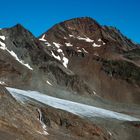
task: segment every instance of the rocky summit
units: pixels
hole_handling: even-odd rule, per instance
[[[122,34],[119,30],[113,27],[105,26],[100,25],[97,21],[89,17],[82,17],[65,21],[55,25],[50,29],[43,33],[38,37],[36,37],[29,31],[19,24],[9,28],[0,29],[0,116],[0,140],[71,140],[139,140],[140,134],[140,55],[140,45],[135,43]]]

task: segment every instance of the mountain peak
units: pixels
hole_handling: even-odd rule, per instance
[[[10,33],[10,37],[13,38],[13,36],[19,37],[23,36],[21,37],[29,37],[29,39],[32,35],[33,37],[33,34],[21,24],[20,25],[19,23],[15,25],[10,28],[6,28],[5,30],[9,35]]]
[[[19,30],[26,30],[24,26],[19,23],[15,25],[11,28],[13,29],[16,30],[14,29]]]
[[[75,18],[68,20],[62,22],[54,26],[54,28],[59,28],[59,30],[63,28],[63,29],[68,31],[71,32],[84,32],[84,33],[88,32],[92,32],[92,31],[100,28],[101,27],[97,21],[89,17],[81,17],[79,18]]]
[[[99,25],[99,23],[97,21],[90,17],[80,17],[78,18],[74,18],[67,20],[61,23],[64,23],[73,22],[80,23],[78,22],[86,24],[87,23],[92,23],[93,24],[94,23]]]
[[[20,28],[25,28],[19,23],[18,22],[15,26],[15,27]]]

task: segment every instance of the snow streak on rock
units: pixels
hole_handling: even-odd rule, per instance
[[[61,59],[59,55],[57,56],[55,55],[53,51],[51,51],[52,56],[56,59],[60,61]]]
[[[82,50],[86,53],[88,53],[83,47]]]
[[[87,42],[93,42],[95,41],[87,37],[84,38],[79,36],[77,37],[79,40],[83,40]]]
[[[5,36],[0,36],[0,39],[5,40]]]
[[[65,42],[66,46],[71,47],[69,46],[74,46],[70,43],[66,43]]]
[[[45,34],[42,36],[43,37],[38,40],[43,41],[45,41],[43,42],[47,41],[45,38]]]
[[[3,81],[0,81],[0,85],[5,85],[7,84]]]
[[[47,79],[46,83],[51,86],[53,86]]]
[[[56,46],[55,47],[59,49],[61,45],[61,44],[54,42],[52,43]]]
[[[100,47],[102,46],[95,43],[91,46],[96,47]]]
[[[33,70],[33,68],[31,68],[29,64],[25,64],[23,60],[20,60],[16,54],[15,53],[15,52],[8,50],[8,49],[5,44],[6,43],[4,43],[0,41],[0,49],[5,50],[9,53],[20,63],[28,68],[28,69]],[[0,37],[1,38],[5,40],[5,37],[3,36]]]
[[[61,61],[65,68],[66,66],[66,69],[69,61],[68,58],[67,59],[62,49],[60,48],[62,45],[58,43],[54,42],[52,43],[54,44],[56,48],[56,52],[57,51],[59,55],[56,56],[53,52],[52,50],[51,52],[53,57],[58,60]],[[70,45],[70,44],[69,43],[69,45]]]
[[[41,120],[43,120],[42,117],[42,113],[40,109],[37,109],[37,110],[39,114],[39,120],[41,124],[43,129],[43,133],[40,132],[41,134],[48,135],[47,128],[43,121]]]

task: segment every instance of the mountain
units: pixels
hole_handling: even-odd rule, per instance
[[[7,85],[12,86],[24,87],[41,88],[46,86],[47,84],[48,79],[52,80],[53,79],[54,84],[58,84],[66,86],[71,89],[75,91],[80,90],[78,91],[84,92],[89,91],[88,85],[75,74],[71,71],[62,66],[62,64],[52,56],[50,50],[45,48],[45,46],[36,38],[28,31],[19,24],[9,29],[3,29],[1,32],[1,37],[4,37],[4,40],[0,39],[3,44],[3,45],[0,50],[0,53],[2,53],[1,57],[1,66],[3,73],[1,73],[0,80],[6,83]]]
[[[113,27],[103,26],[93,19],[88,17],[82,17],[68,20],[55,25],[37,38],[29,31],[19,24],[9,28],[0,29],[0,107],[0,140],[7,139],[7,140],[16,139],[25,140],[23,139],[50,140],[66,140],[122,140],[120,139],[129,140],[133,139],[138,140],[139,136],[140,121],[140,113],[139,109],[140,101],[140,52],[140,45],[135,43],[126,37],[117,29]]]
[[[122,35],[120,31],[112,27],[102,26],[94,20],[90,18],[86,17],[87,18],[78,18],[66,21],[56,25],[40,36],[39,39],[43,44],[52,49],[52,55],[62,63],[64,63],[65,56],[67,59],[67,68],[69,69],[82,78],[90,87],[93,92],[92,94],[96,94],[104,98],[113,100],[115,101],[139,104],[140,98],[140,90],[139,75],[140,71],[139,68],[140,64],[139,53],[138,53],[140,49],[139,45],[134,43],[129,39],[123,35]]]

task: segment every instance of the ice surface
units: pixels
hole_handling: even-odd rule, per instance
[[[34,99],[44,104],[51,106],[55,108],[61,109],[72,113],[83,117],[94,117],[107,118],[111,118],[119,120],[128,121],[140,121],[140,119],[133,117],[129,115],[126,115],[122,113],[119,113],[105,109],[104,109],[97,107],[87,105],[75,102],[74,102],[67,100],[61,99],[54,97],[46,95],[36,91],[29,91],[21,90],[13,88],[11,88],[7,87],[7,90],[11,93],[14,98],[17,98],[17,95],[26,96],[24,97],[29,97],[29,101],[31,97],[31,99]],[[22,101],[22,98],[21,99]]]

